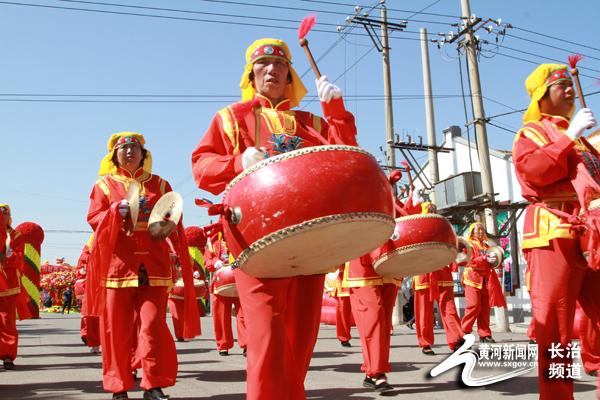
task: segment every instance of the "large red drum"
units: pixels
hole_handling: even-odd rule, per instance
[[[392,237],[382,246],[374,251],[370,255],[376,274],[387,277],[400,277],[428,273],[439,269],[449,264],[455,260],[457,253],[457,238],[450,223],[443,216],[436,214],[416,214],[396,219],[396,228]]]
[[[392,234],[394,227],[394,206],[392,189],[376,160],[371,154],[356,147],[339,145],[327,145],[296,150],[269,158],[244,171],[229,184],[223,195],[223,204],[232,214],[222,217],[224,238],[236,259],[236,265],[250,275],[261,278],[273,278],[324,273],[338,265],[369,252],[384,243]]]
[[[181,277],[175,284],[175,285],[170,296],[171,298],[179,300],[184,300],[184,283]],[[206,295],[207,291],[206,285],[204,281],[196,279],[194,279],[194,287],[197,300],[202,298]]]
[[[219,269],[215,272],[213,276],[214,284],[214,294],[226,297],[238,297],[233,270],[229,265],[225,265],[225,266]]]

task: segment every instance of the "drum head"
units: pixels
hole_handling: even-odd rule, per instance
[[[438,270],[453,262],[457,254],[456,248],[448,243],[424,243],[396,249],[394,251],[384,254],[375,261],[373,266],[377,274],[386,277],[405,277],[405,276],[422,274]]]
[[[214,292],[217,296],[218,295],[226,297],[239,297],[237,291],[236,285],[237,284],[233,283],[229,284],[218,287],[219,288],[215,287]]]
[[[386,241],[393,232],[395,224],[393,218],[361,218],[355,215],[348,217],[340,215],[332,217],[325,222],[311,221],[286,229],[285,232],[276,232],[253,244],[241,254],[237,261],[241,269],[250,275],[260,278],[275,278],[317,274],[330,272],[334,268],[347,261],[361,256],[376,248]]]
[[[155,240],[160,240],[169,236],[173,231],[179,222],[182,212],[183,201],[180,195],[176,192],[168,192],[159,199],[153,208],[148,221],[148,232],[151,238]]]

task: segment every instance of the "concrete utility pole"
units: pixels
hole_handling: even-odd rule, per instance
[[[471,28],[468,28],[465,33],[465,39],[463,43],[465,48],[468,67],[469,79],[472,92],[471,97],[475,120],[473,122],[475,128],[481,172],[482,186],[484,194],[490,200],[490,208],[485,210],[485,214],[486,230],[492,235],[496,236],[498,232],[496,219],[494,193],[489,152],[489,147],[487,137],[486,124],[478,66],[477,55],[477,46],[476,39]],[[508,316],[505,308],[495,308],[495,314],[498,330],[506,332],[510,331],[508,320]],[[461,0],[462,15],[467,26],[470,26],[471,13],[469,0]]]
[[[391,80],[390,65],[388,33],[387,14],[387,8],[382,1],[381,8],[381,24],[382,46],[383,75],[386,128],[386,136],[387,158],[388,166],[394,169],[396,165],[395,158],[395,151],[392,145],[394,141],[393,107],[392,99]]]
[[[432,93],[431,74],[430,69],[428,45],[427,28],[420,28],[421,48],[422,60],[424,95],[426,116],[426,121],[428,140],[428,145],[435,147],[436,145],[436,139],[435,120]],[[434,186],[439,180],[439,172],[437,154],[437,150],[433,148],[428,150],[431,182]],[[435,205],[435,191],[432,191],[430,197]]]

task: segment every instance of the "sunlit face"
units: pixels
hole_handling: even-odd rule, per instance
[[[130,143],[119,147],[116,151],[117,160],[119,167],[123,168],[133,174],[139,167],[141,163],[143,157],[142,152],[141,145],[137,143]]]
[[[253,72],[254,76],[253,83],[257,93],[267,98],[275,105],[283,99],[286,86],[288,84],[289,66],[285,60],[277,57],[265,57],[256,61],[253,66]]]
[[[473,230],[473,237],[478,240],[480,241],[484,240],[486,235],[483,225],[479,224],[476,224]]]
[[[543,98],[539,102],[541,112],[544,113],[561,116],[567,118],[569,117],[574,105],[575,99],[575,93],[572,81],[559,81],[549,87],[547,92]]]

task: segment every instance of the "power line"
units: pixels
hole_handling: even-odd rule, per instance
[[[431,13],[419,11],[409,10],[396,9],[392,8],[387,8],[388,11],[402,12],[419,14],[435,16],[451,18],[461,18],[461,16],[443,14],[435,13]],[[337,5],[342,6],[353,7],[357,6],[356,4],[352,4],[336,2],[320,0],[300,0],[305,2],[325,4],[332,5]],[[359,7],[364,7],[366,6],[358,5]],[[422,10],[429,8],[431,5],[425,8]],[[439,2],[435,1],[432,5]]]
[[[523,28],[513,26],[514,29],[516,29],[533,34],[559,41],[575,45],[594,50],[599,51],[600,51],[600,49],[595,47],[590,46],[575,42],[570,41],[560,38],[545,34],[537,32]]]
[[[542,59],[554,61],[559,63],[563,63],[566,61],[564,60],[560,60],[551,58],[528,51],[517,49],[504,45],[501,46],[501,48],[513,51],[520,53],[527,54],[533,56],[538,57]],[[598,70],[587,67],[579,66],[578,64],[578,69],[581,70],[585,69],[591,71],[600,73],[600,70]],[[588,76],[588,77],[593,78],[595,77]],[[586,75],[581,75],[584,76]]]
[[[600,58],[591,56],[590,55],[579,52],[572,50],[566,49],[556,46],[551,45],[546,43],[536,41],[528,38],[524,38],[510,33],[506,33],[506,36],[512,37],[527,42],[536,44],[547,47],[566,52],[573,54],[573,53],[577,53],[582,55],[587,58],[591,59],[600,60]]]

